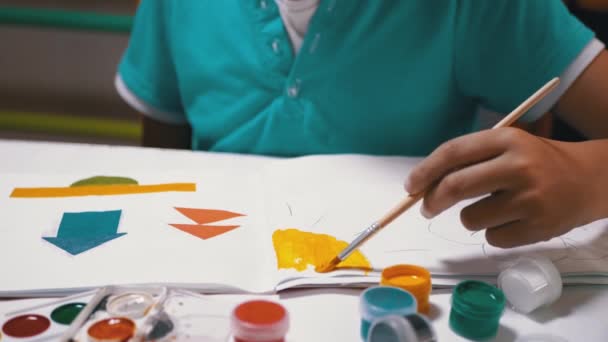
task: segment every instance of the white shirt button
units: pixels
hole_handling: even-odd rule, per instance
[[[265,9],[269,6],[268,5],[267,0],[260,0],[260,4],[259,2],[260,8]]]
[[[321,38],[321,34],[320,33],[316,33],[312,42],[310,45],[309,49],[309,53],[314,53],[317,49]]]
[[[297,85],[293,85],[287,88],[287,92],[288,96],[292,98],[296,98],[298,96],[299,92],[299,88]]]
[[[286,90],[287,94],[290,98],[295,98],[299,96],[301,87],[301,81],[300,79],[296,79],[290,84],[289,84]]]
[[[276,55],[280,53],[280,40],[277,38],[276,38],[271,42],[272,49]]]

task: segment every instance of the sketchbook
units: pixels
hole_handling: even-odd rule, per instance
[[[451,286],[464,279],[478,279],[493,282],[500,270],[521,255],[535,253],[548,256],[562,273],[565,284],[608,284],[608,220],[597,221],[553,240],[510,250],[497,249],[486,243],[483,233],[472,234],[460,225],[459,212],[468,202],[462,203],[431,220],[424,219],[416,206],[397,219],[345,261],[337,271],[327,274],[315,273],[314,264],[329,260],[369,225],[405,196],[403,180],[420,158],[351,155],[328,155],[284,159],[203,153],[191,155],[194,167],[175,166],[146,171],[126,165],[108,166],[96,172],[3,172],[0,177],[0,267],[2,274],[0,297],[47,296],[64,295],[108,285],[168,285],[208,293],[271,293],[295,287],[360,287],[377,283],[382,268],[397,264],[417,264],[432,271],[434,287]]]

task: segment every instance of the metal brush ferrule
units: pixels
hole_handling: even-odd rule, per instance
[[[358,246],[374,234],[379,227],[378,223],[374,223],[367,228],[346,248],[338,255],[339,260],[344,260],[358,248]]]

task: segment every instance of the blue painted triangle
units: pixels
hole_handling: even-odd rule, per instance
[[[43,237],[43,239],[49,242],[71,254],[76,255],[96,247],[109,241],[119,237],[128,234],[126,233],[116,233],[110,235],[91,237],[88,236],[67,238],[63,237]]]
[[[121,210],[115,210],[111,211],[82,212],[70,213],[64,213],[58,229],[57,238],[73,238],[78,237],[82,238],[87,237],[93,238],[101,236],[108,236],[116,233],[119,223],[121,215]]]

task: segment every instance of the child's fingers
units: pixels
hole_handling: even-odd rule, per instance
[[[495,130],[486,130],[456,138],[445,143],[440,146],[412,170],[406,181],[405,188],[410,193],[417,193],[427,188],[451,171],[457,169],[486,160],[490,159],[504,152],[505,146],[500,139],[495,138],[497,135]]]
[[[472,204],[466,207],[461,211],[460,216],[462,224],[469,230],[476,231],[493,227],[497,227],[526,218],[526,209],[522,207],[521,202],[517,201],[511,192],[505,191],[501,191],[487,196]]]
[[[511,248],[531,244],[542,241],[548,240],[547,232],[534,226],[529,221],[521,220],[502,225],[497,227],[487,229],[485,235],[488,243],[493,246],[501,248]]]
[[[422,208],[423,215],[428,218],[434,217],[462,200],[474,198],[499,191],[509,189],[513,183],[513,175],[509,171],[510,167],[505,158],[495,158],[489,160],[468,166],[448,174],[442,179],[426,193],[423,203]]]

